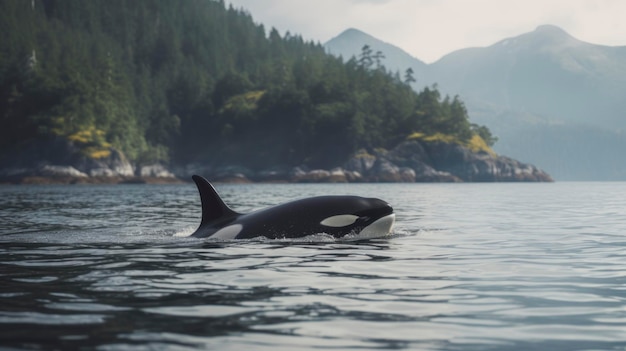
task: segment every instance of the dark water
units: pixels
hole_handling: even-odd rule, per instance
[[[444,350],[625,350],[626,342],[626,183],[556,183],[550,184],[224,185],[217,188],[234,208],[243,212],[306,196],[341,193],[380,197],[393,204],[397,214],[396,228],[391,238],[362,242],[343,242],[321,237],[296,242],[280,241],[215,242],[173,236],[192,232],[200,221],[199,200],[194,185],[46,186],[0,186],[0,349],[195,350],[334,350],[399,349]]]

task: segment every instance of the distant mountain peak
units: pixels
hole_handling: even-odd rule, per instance
[[[570,36],[566,31],[559,27],[555,25],[548,24],[544,24],[537,27],[534,32],[539,34],[554,35],[559,35]]]
[[[343,40],[351,41],[356,40],[370,42],[380,41],[364,31],[354,28],[348,28],[335,37],[328,42],[337,41],[345,41]]]
[[[338,36],[345,35],[351,35],[356,34],[370,36],[370,35],[361,30],[360,30],[356,28],[349,28],[345,30]]]
[[[508,46],[509,49],[526,50],[539,50],[543,49],[552,51],[559,50],[563,48],[577,46],[583,43],[572,36],[560,27],[553,25],[548,24],[538,26],[535,30],[518,36],[502,40],[493,46]]]
[[[542,39],[559,43],[568,42],[579,42],[579,40],[575,38],[561,28],[557,26],[553,25],[541,25],[536,28],[534,32],[530,33],[531,36],[538,37]]]
[[[324,44],[329,53],[348,59],[353,56],[358,56],[361,52],[362,46],[367,45],[374,51],[381,51],[385,56],[383,63],[386,67],[395,70],[403,71],[410,67],[419,75],[425,68],[426,64],[394,45],[374,37],[367,33],[355,28],[348,28]]]

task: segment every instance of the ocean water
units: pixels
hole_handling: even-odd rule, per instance
[[[299,240],[219,242],[174,236],[192,232],[200,221],[200,202],[194,185],[0,186],[0,350],[466,350],[626,350],[626,183],[554,183],[534,184],[288,184],[216,185],[226,202],[243,213],[301,197],[328,194],[347,194],[380,197],[393,205],[398,219],[391,237],[361,242],[341,241],[322,236]]]

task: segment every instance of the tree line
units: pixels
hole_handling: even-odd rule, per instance
[[[486,127],[470,124],[465,107],[459,98],[442,97],[435,85],[416,93],[409,84],[416,79],[409,67],[402,78],[399,72],[389,72],[384,65],[384,53],[374,53],[365,45],[360,55],[346,60],[329,55],[321,45],[288,33],[282,35],[274,28],[268,31],[245,11],[228,6],[223,1],[201,0],[90,0],[2,0],[0,4],[0,30],[4,36],[0,43],[0,151],[6,151],[34,138],[63,137],[74,141],[95,158],[111,145],[121,150],[132,160],[140,163],[163,162],[181,163],[199,161],[230,163],[234,160],[251,167],[277,164],[323,166],[337,165],[358,148],[392,147],[414,132],[450,134],[463,143],[478,134],[490,145],[496,140]]]

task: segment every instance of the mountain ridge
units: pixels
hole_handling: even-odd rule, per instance
[[[626,46],[612,46],[598,45],[579,40],[559,27],[552,25],[541,25],[532,31],[500,40],[488,46],[459,49],[445,55],[435,62],[423,66],[423,70],[415,75],[417,82],[412,85],[416,91],[436,83],[442,93],[452,96],[459,95],[466,104],[470,117],[478,123],[489,125],[491,130],[501,138],[494,150],[540,165],[558,179],[586,180],[623,179],[626,172],[626,162],[616,157],[599,164],[594,160],[583,166],[573,153],[554,152],[550,150],[579,150],[581,132],[573,129],[594,130],[591,134],[599,138],[613,140],[613,145],[626,146],[626,139],[618,133],[626,128],[626,117],[622,111],[626,110],[626,102],[622,92],[626,90]],[[539,150],[527,146],[518,136],[522,134],[536,139],[549,150]],[[396,66],[386,59],[383,63],[390,70],[404,71],[407,67]],[[330,52],[337,51],[332,40],[324,44]],[[591,144],[604,145],[604,140],[587,140]],[[600,170],[617,168],[610,176]],[[388,57],[395,58],[396,52],[382,52]],[[598,150],[599,152],[616,154],[611,150]],[[375,43],[370,41],[368,45],[375,47]],[[590,173],[594,167],[600,171]],[[550,133],[539,130],[545,127]],[[559,145],[554,144],[558,139]]]

